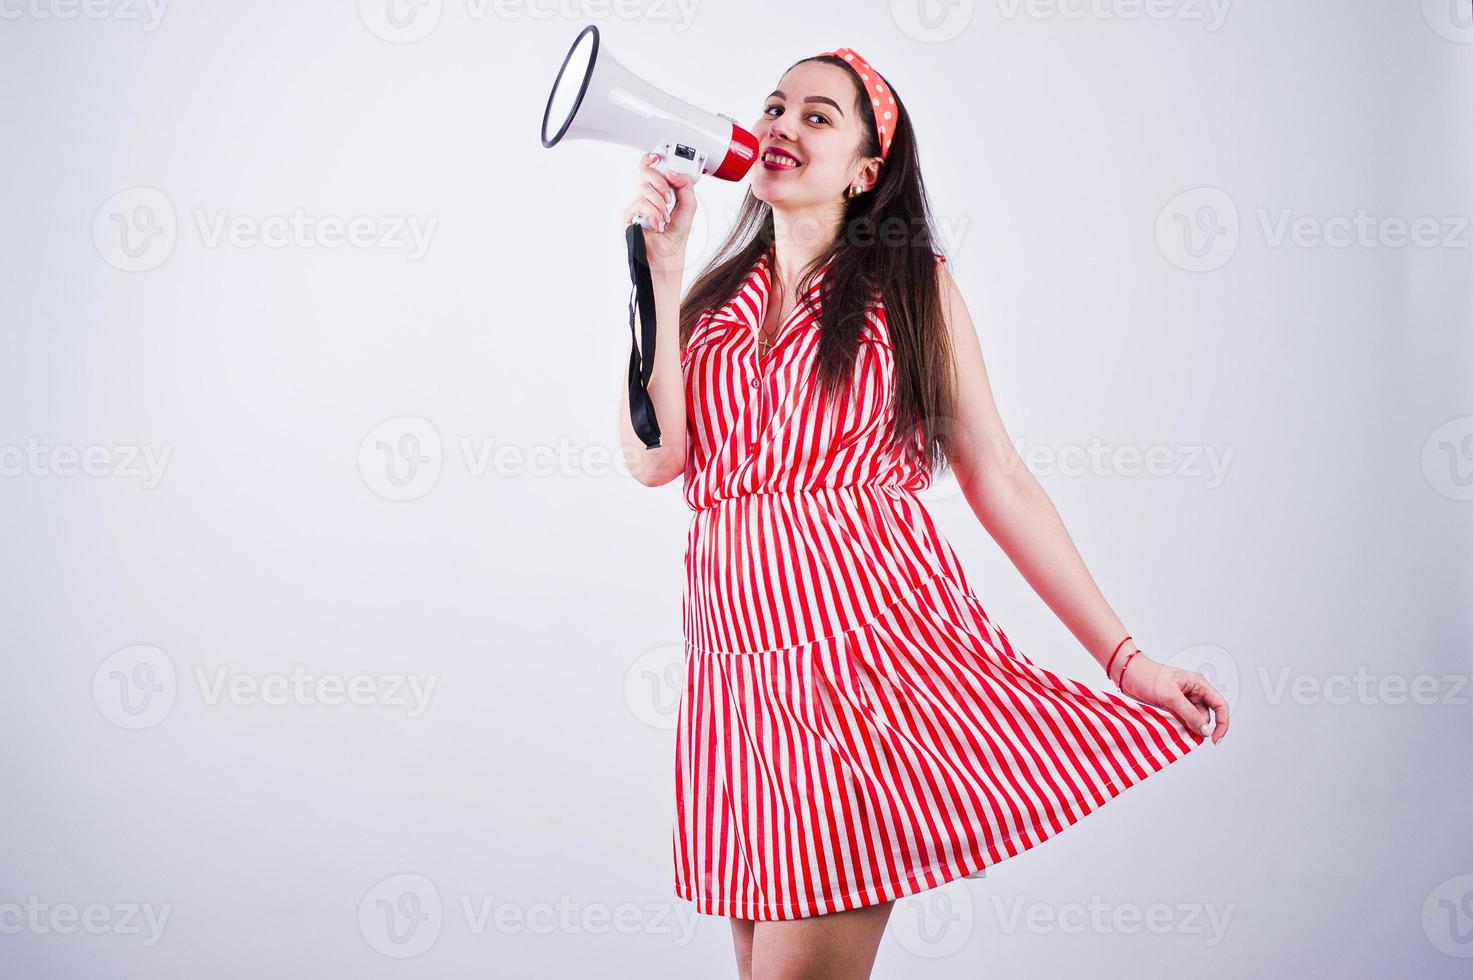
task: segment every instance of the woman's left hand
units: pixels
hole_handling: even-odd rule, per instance
[[[1143,653],[1137,653],[1131,659],[1120,686],[1123,692],[1133,698],[1169,711],[1176,715],[1189,730],[1205,734],[1209,723],[1209,708],[1215,720],[1215,726],[1210,734],[1214,745],[1226,735],[1229,725],[1229,709],[1225,698],[1199,673],[1156,662]]]

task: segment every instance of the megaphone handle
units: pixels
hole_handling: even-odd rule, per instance
[[[651,166],[660,173],[667,174],[674,172],[688,174],[693,184],[702,174],[706,159],[706,155],[692,150],[693,156],[685,155],[677,151],[677,144],[665,140],[651,151],[659,157]],[[668,221],[678,201],[674,191],[667,191],[665,195],[665,217]],[[633,222],[643,226],[643,221],[637,215]]]

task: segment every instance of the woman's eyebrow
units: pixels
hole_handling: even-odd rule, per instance
[[[828,104],[834,107],[842,117],[843,113],[842,108],[833,100],[824,96],[809,96],[804,98],[804,103],[808,103],[819,102]],[[788,97],[780,90],[775,90],[769,95],[769,99],[774,96],[785,99]]]

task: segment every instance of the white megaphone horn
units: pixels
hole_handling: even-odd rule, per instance
[[[677,172],[688,174],[693,182],[708,173],[725,180],[739,181],[757,160],[758,139],[725,114],[707,112],[648,83],[624,67],[601,42],[597,26],[590,24],[580,32],[566,55],[550,93],[542,121],[541,138],[543,147],[550,148],[564,140],[583,139],[615,143],[654,153],[660,157],[652,166],[662,173]],[[674,194],[666,192],[666,218],[674,208]]]
[[[706,112],[655,87],[629,71],[601,45],[598,27],[589,24],[580,32],[563,60],[544,111],[541,133],[542,145],[549,149],[565,139],[587,139],[614,143],[654,152],[658,158],[651,166],[661,173],[679,172],[689,175],[692,184],[706,173],[731,181],[742,179],[758,157],[758,139],[728,116]],[[647,387],[652,376],[657,335],[654,289],[646,248],[643,217],[635,216],[624,228],[632,289],[629,305],[631,348],[628,375],[630,425],[648,450],[660,447],[660,428]],[[677,202],[673,191],[665,192],[665,219],[669,218]],[[636,310],[642,328],[636,333]]]

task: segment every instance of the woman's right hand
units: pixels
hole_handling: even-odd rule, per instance
[[[683,268],[686,245],[697,204],[690,175],[676,172],[664,175],[652,165],[659,157],[653,153],[642,156],[639,167],[639,193],[623,213],[625,227],[639,215],[644,223],[642,227],[646,249],[652,271],[678,271]],[[668,219],[665,215],[666,191],[674,191],[676,203]]]

